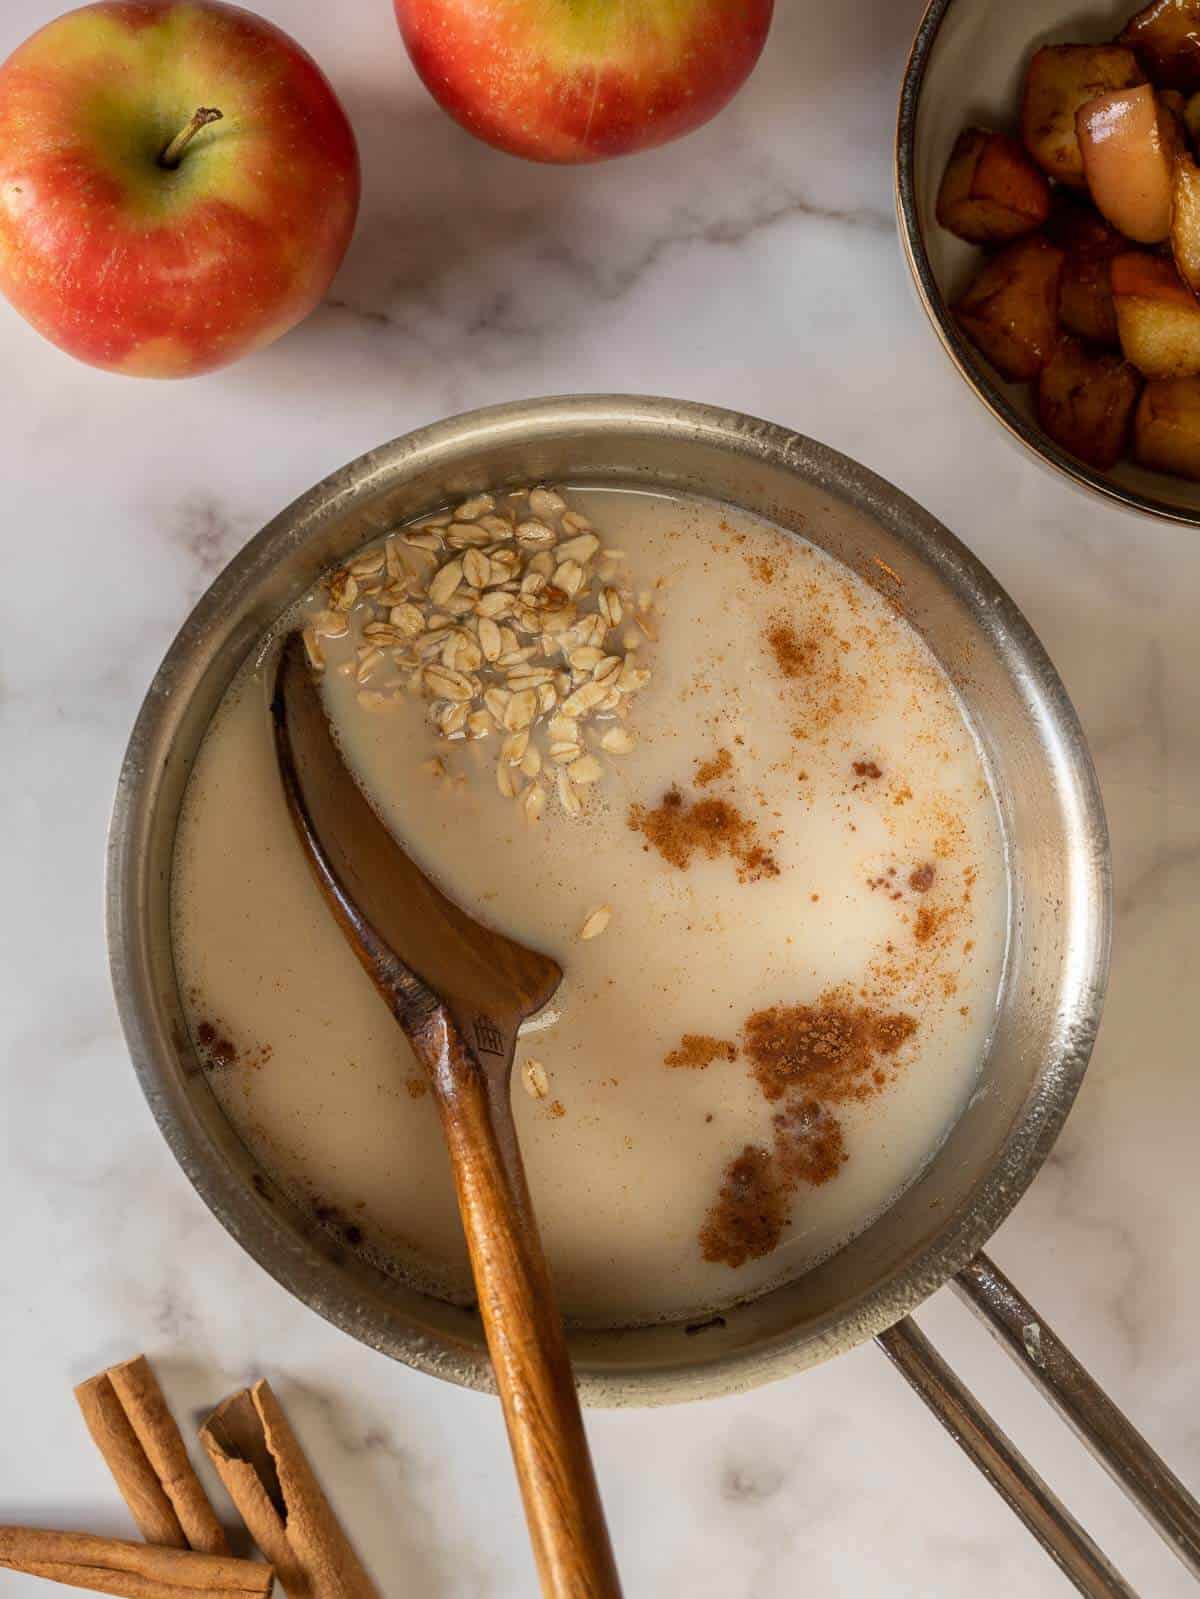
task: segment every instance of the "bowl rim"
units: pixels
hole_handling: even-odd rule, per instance
[[[947,302],[936,280],[926,247],[917,202],[915,168],[916,135],[922,90],[938,36],[955,0],[929,0],[909,53],[901,83],[894,154],[895,199],[901,243],[919,299],[943,349],[973,393],[1008,433],[1048,466],[1092,492],[1137,513],[1188,526],[1200,526],[1200,508],[1194,511],[1129,489],[1063,450],[1014,406],[993,374],[976,361],[973,351],[948,310]]]
[[[1109,965],[1112,895],[1107,827],[1098,780],[1076,712],[1039,638],[998,581],[946,526],[900,489],[840,452],[781,426],[734,411],[693,402],[629,395],[573,395],[529,399],[458,414],[390,441],[331,474],[276,515],[223,569],[180,627],[140,706],[121,770],[109,833],[106,893],[110,967],[117,1007],[135,1073],[166,1142],[196,1191],[233,1239],[300,1302],[361,1342],[428,1374],[482,1390],[492,1390],[486,1354],[463,1346],[448,1361],[446,1338],[381,1326],[350,1284],[328,1282],[325,1257],[251,1198],[236,1171],[211,1157],[208,1138],[181,1082],[164,1065],[164,1038],[155,991],[147,976],[141,913],[148,876],[144,845],[158,785],[204,639],[247,583],[361,488],[421,460],[460,463],[487,434],[556,432],[566,424],[605,433],[641,427],[693,437],[755,458],[769,457],[830,486],[920,552],[952,590],[989,613],[1061,738],[1062,776],[1089,846],[1086,862],[1077,859],[1086,905],[1079,910],[1077,960],[1063,1030],[997,1160],[972,1197],[912,1258],[854,1300],[828,1312],[806,1336],[790,1330],[695,1366],[595,1363],[576,1350],[577,1383],[585,1403],[602,1406],[651,1405],[728,1394],[790,1375],[879,1334],[917,1306],[973,1258],[1015,1206],[1048,1155],[1080,1088],[1100,1021]]]

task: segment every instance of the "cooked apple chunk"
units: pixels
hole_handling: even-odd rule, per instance
[[[1154,89],[1148,84],[1100,95],[1081,106],[1076,116],[1077,135],[1089,192],[1099,212],[1119,231],[1138,243],[1155,244],[1167,239],[1170,230],[1172,181],[1178,139],[1174,117],[1158,103]]]
[[[1021,109],[1021,134],[1024,145],[1037,164],[1052,177],[1075,188],[1085,186],[1083,162],[1074,122],[1079,108],[1103,93],[1142,84],[1145,78],[1132,52],[1120,46],[1059,45],[1042,47],[1035,52],[1027,70]]]
[[[1154,0],[1129,19],[1119,38],[1118,43],[1133,50],[1148,77],[1157,84],[1187,93],[1200,89],[1200,0]]]
[[[970,339],[1006,379],[1017,381],[1035,378],[1052,353],[1056,336],[1058,298],[1063,252],[1039,234],[1012,244],[986,262],[954,308],[957,319]]]
[[[1173,117],[1179,124],[1183,125],[1186,119],[1187,99],[1180,91],[1159,88],[1157,92],[1160,104],[1163,108],[1171,113]]]
[[[1049,215],[1051,200],[1049,182],[1013,137],[979,128],[968,128],[959,135],[947,166],[938,195],[937,218],[940,224],[964,239],[976,243],[1002,243],[1037,229]]]
[[[1171,250],[1180,275],[1194,292],[1200,292],[1200,170],[1191,156],[1181,151],[1176,158],[1172,192],[1172,213],[1170,235]]]
[[[1189,377],[1200,371],[1200,303],[1168,259],[1145,252],[1128,252],[1114,258],[1111,267],[1111,280],[1121,348],[1126,358],[1147,378]]]
[[[1192,377],[1151,381],[1146,384],[1136,411],[1134,430],[1134,457],[1142,466],[1200,480],[1200,379]]]
[[[1100,345],[1112,347],[1119,344],[1116,313],[1111,290],[1109,260],[1069,254],[1064,261],[1059,293],[1059,320],[1064,330]]]
[[[1128,250],[1128,241],[1084,203],[1070,199],[1060,200],[1045,228],[1047,238],[1065,251],[1059,295],[1059,321],[1067,331],[1095,343],[1116,346],[1118,342],[1116,318],[1111,289],[1110,266],[1113,257]]]
[[[1046,433],[1069,452],[1102,471],[1111,469],[1124,452],[1142,381],[1135,369],[1119,356],[1106,352],[1089,352],[1078,338],[1062,337],[1038,379],[1037,416]]]

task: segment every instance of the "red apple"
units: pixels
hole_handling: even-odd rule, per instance
[[[319,304],[347,249],[357,213],[361,181],[354,135],[332,89],[312,59],[280,29],[244,10],[212,0],[103,0],[60,17],[24,43],[0,68],[0,290],[43,336],[85,362],[114,371],[150,377],[189,376],[219,367],[281,336]]]
[[[773,0],[654,0],[650,3],[581,3],[577,0],[394,0],[398,23],[415,68],[441,106],[473,134],[494,146],[533,160],[562,163],[598,161],[660,145],[688,133],[712,118],[737,92],[759,59],[772,20]]]

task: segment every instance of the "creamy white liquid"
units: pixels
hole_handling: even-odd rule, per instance
[[[968,1101],[993,1015],[1006,945],[1007,883],[997,812],[975,744],[947,679],[912,629],[870,587],[814,547],[727,508],[615,491],[569,493],[606,543],[627,551],[633,588],[656,585],[658,637],[638,654],[654,671],[631,713],[638,748],[613,763],[578,821],[551,807],[535,826],[496,791],[494,739],[448,745],[428,724],[419,698],[385,712],[364,710],[350,672],[354,638],[327,643],[326,703],[350,763],[378,809],[417,860],[470,912],[559,960],[566,975],[550,1022],[521,1040],[512,1095],[530,1183],[563,1309],[581,1322],[622,1323],[705,1312],[799,1273],[859,1232],[916,1177]],[[330,919],[289,828],[274,764],[265,669],[250,667],[236,682],[204,742],[184,804],[174,878],[175,961],[191,1022],[235,1043],[239,1060],[211,1071],[212,1088],[260,1162],[352,1241],[416,1280],[468,1298],[466,1257],[435,1109],[405,1042]],[[743,1056],[691,1070],[663,1065],[687,1033],[741,1044],[745,1019],[765,1007],[811,1005],[835,986],[917,1023],[876,1094],[836,1108],[847,1158],[832,1181],[796,1187],[779,1246],[736,1267],[703,1258],[699,1238],[729,1164],[748,1145],[771,1146],[773,1114]],[[778,875],[743,881],[727,856],[674,867],[628,823],[631,804],[653,809],[676,784],[686,804],[710,794],[737,806],[778,865]],[[800,676],[784,676],[768,636],[784,621],[808,650]],[[521,1063],[532,1056],[545,1067],[550,1093],[538,1101],[522,1090]],[[587,913],[602,903],[613,907],[607,931],[587,943],[577,937]],[[693,783],[697,764],[728,750],[728,771],[701,790]],[[929,864],[933,881],[922,893],[908,879]]]

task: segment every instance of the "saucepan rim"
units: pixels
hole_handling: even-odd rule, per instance
[[[119,779],[109,838],[106,907],[112,981],[129,1052],[149,1105],[175,1157],[209,1208],[253,1258],[295,1296],[352,1336],[417,1368],[467,1386],[491,1388],[490,1370],[475,1327],[464,1339],[381,1318],[375,1303],[330,1268],[329,1259],[264,1205],[213,1144],[171,1056],[171,1036],[147,947],[148,857],[154,809],[186,703],[198,682],[206,643],[252,580],[305,540],[334,507],[425,462],[462,462],[486,438],[523,442],[562,432],[700,441],[800,474],[907,542],[959,599],[1001,631],[1012,671],[1036,686],[1038,711],[1055,735],[1055,777],[1083,844],[1069,989],[1055,1045],[994,1168],[973,1195],[898,1272],[806,1329],[721,1353],[693,1369],[685,1361],[622,1365],[575,1351],[581,1393],[589,1404],[652,1404],[730,1392],[780,1377],[854,1346],[896,1322],[968,1263],[1007,1216],[1045,1159],[1079,1088],[1098,1026],[1108,966],[1112,892],[1107,832],[1097,779],[1076,714],[1045,651],[1016,606],[969,550],[931,515],[890,484],[842,454],[777,425],[713,406],[636,395],[584,395],[528,400],[466,413],[401,437],[332,474],[276,517],[228,564],[185,621],[150,686],[133,729]]]

